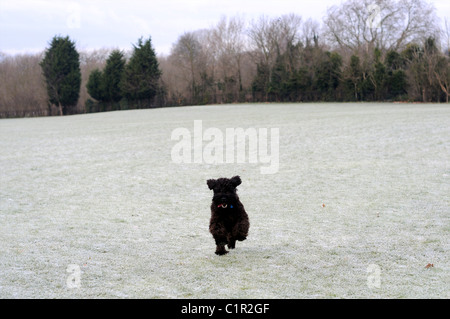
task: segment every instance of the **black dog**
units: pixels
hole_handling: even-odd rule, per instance
[[[220,178],[216,180],[212,179],[207,180],[208,187],[214,191],[211,207],[210,231],[214,238],[216,243],[216,255],[223,255],[229,252],[224,247],[227,245],[229,249],[234,249],[236,241],[244,241],[247,237],[250,224],[248,216],[236,192],[236,187],[241,184],[241,180],[239,176],[235,176],[230,179],[224,178]]]

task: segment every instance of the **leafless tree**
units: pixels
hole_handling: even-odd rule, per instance
[[[304,22],[302,28],[301,36],[301,40],[304,46],[308,47],[314,45],[312,44],[317,45],[320,37],[321,37],[321,33],[320,26],[319,22],[310,18]]]
[[[442,47],[443,45],[444,50],[444,54],[447,54],[445,55],[450,56],[450,22],[448,17],[445,17],[444,20],[444,25],[442,30],[441,31]]]
[[[288,44],[296,43],[300,40],[302,23],[302,17],[295,14],[288,14],[275,19],[271,19],[266,16],[262,16],[256,21],[252,22],[248,33],[250,40],[251,47],[254,51],[259,53],[264,62],[270,65],[274,62],[277,54],[285,52]]]
[[[446,96],[446,102],[449,103],[450,89],[450,62],[449,57],[445,56],[441,56],[439,60],[437,67],[434,72],[434,74],[442,91],[443,91]]]
[[[171,53],[171,60],[178,68],[180,75],[190,89],[190,98],[192,102],[195,95],[196,84],[198,80],[198,72],[199,64],[202,53],[201,45],[194,32],[187,32],[180,36],[177,42],[173,46]]]
[[[289,47],[300,43],[302,34],[302,17],[295,14],[288,14],[275,19],[271,19],[266,16],[262,16],[256,21],[252,21],[248,33],[250,45],[250,51],[252,55],[252,59],[258,64],[265,65],[270,73],[275,64],[277,57],[285,53],[289,48]]]
[[[245,22],[241,16],[236,16],[229,19],[222,17],[218,24],[212,30],[210,34],[209,43],[212,48],[212,51],[217,63],[216,77],[218,82],[222,83],[223,91],[226,96],[232,96],[232,101],[238,101],[243,88],[242,63],[246,49],[245,26]]]
[[[329,8],[324,22],[328,41],[336,47],[352,51],[364,49],[368,53],[376,47],[382,50],[398,50],[404,48],[408,43],[413,42],[419,43],[429,36],[435,36],[437,32],[436,20],[434,7],[424,0],[400,0],[396,1],[388,0],[348,0],[340,6],[336,5]]]
[[[41,52],[40,54],[27,54],[11,56],[3,54],[0,63],[0,117],[35,116],[48,115],[47,98],[45,83],[39,63],[43,56]]]

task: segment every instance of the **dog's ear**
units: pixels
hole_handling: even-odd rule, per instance
[[[212,190],[214,187],[216,183],[216,180],[212,179],[208,179],[210,180],[207,180],[207,184],[210,190]]]
[[[230,179],[230,180],[234,186],[235,187],[236,187],[241,184],[241,180],[240,176],[235,176]]]

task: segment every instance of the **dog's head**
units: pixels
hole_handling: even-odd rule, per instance
[[[207,180],[207,184],[209,188],[214,191],[213,200],[212,198],[213,203],[217,209],[223,209],[236,207],[236,205],[239,200],[236,191],[236,187],[241,184],[241,180],[239,176],[235,176],[230,179],[226,178],[212,179]]]

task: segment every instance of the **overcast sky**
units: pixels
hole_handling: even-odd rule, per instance
[[[180,35],[187,31],[193,31],[214,26],[223,15],[230,17],[240,14],[247,22],[262,15],[275,16],[290,13],[300,14],[304,19],[312,18],[321,22],[327,8],[335,4],[340,4],[341,0],[173,0],[75,0],[71,1],[59,0],[0,0],[0,51],[11,54],[43,51],[54,35],[67,35],[75,41],[79,50],[106,48],[130,49],[140,36],[151,37],[157,53],[169,53],[172,45]],[[450,0],[432,0],[439,18],[450,17]]]

